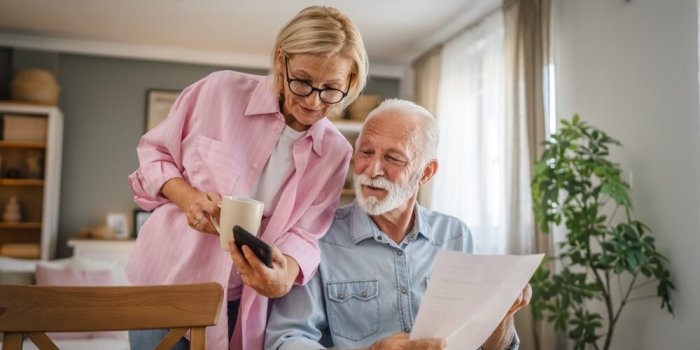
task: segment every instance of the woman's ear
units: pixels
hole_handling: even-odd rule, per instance
[[[276,52],[276,57],[275,62],[276,66],[276,70],[279,74],[284,75],[285,67],[284,65],[285,53],[281,48],[278,48]]]

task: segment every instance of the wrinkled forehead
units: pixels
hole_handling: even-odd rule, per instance
[[[418,149],[419,131],[419,124],[415,118],[408,117],[388,112],[376,116],[366,122],[358,139],[358,145],[373,146],[388,149],[394,149],[402,152],[408,155],[414,155],[421,151]]]

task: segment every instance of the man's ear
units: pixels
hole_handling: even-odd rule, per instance
[[[426,165],[423,171],[420,181],[420,186],[422,186],[430,180],[436,173],[438,169],[438,162],[435,158]]]

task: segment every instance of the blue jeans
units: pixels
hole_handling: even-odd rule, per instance
[[[169,329],[156,329],[152,330],[139,330],[129,331],[129,337],[130,349],[135,350],[147,349],[149,350],[154,349],[166,335],[169,331]],[[230,342],[236,323],[240,300],[230,301],[227,304],[228,328],[228,337]],[[171,348],[175,350],[186,350],[190,348],[189,340],[183,337]]]

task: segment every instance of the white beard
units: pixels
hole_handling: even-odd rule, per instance
[[[361,208],[367,213],[374,216],[384,214],[397,208],[406,202],[415,193],[416,187],[420,179],[420,172],[417,172],[409,181],[409,183],[402,187],[390,181],[383,177],[378,177],[373,179],[364,174],[354,174],[353,177],[356,197]],[[383,189],[387,191],[385,198],[381,200],[374,196],[365,197],[362,191],[362,185]]]

